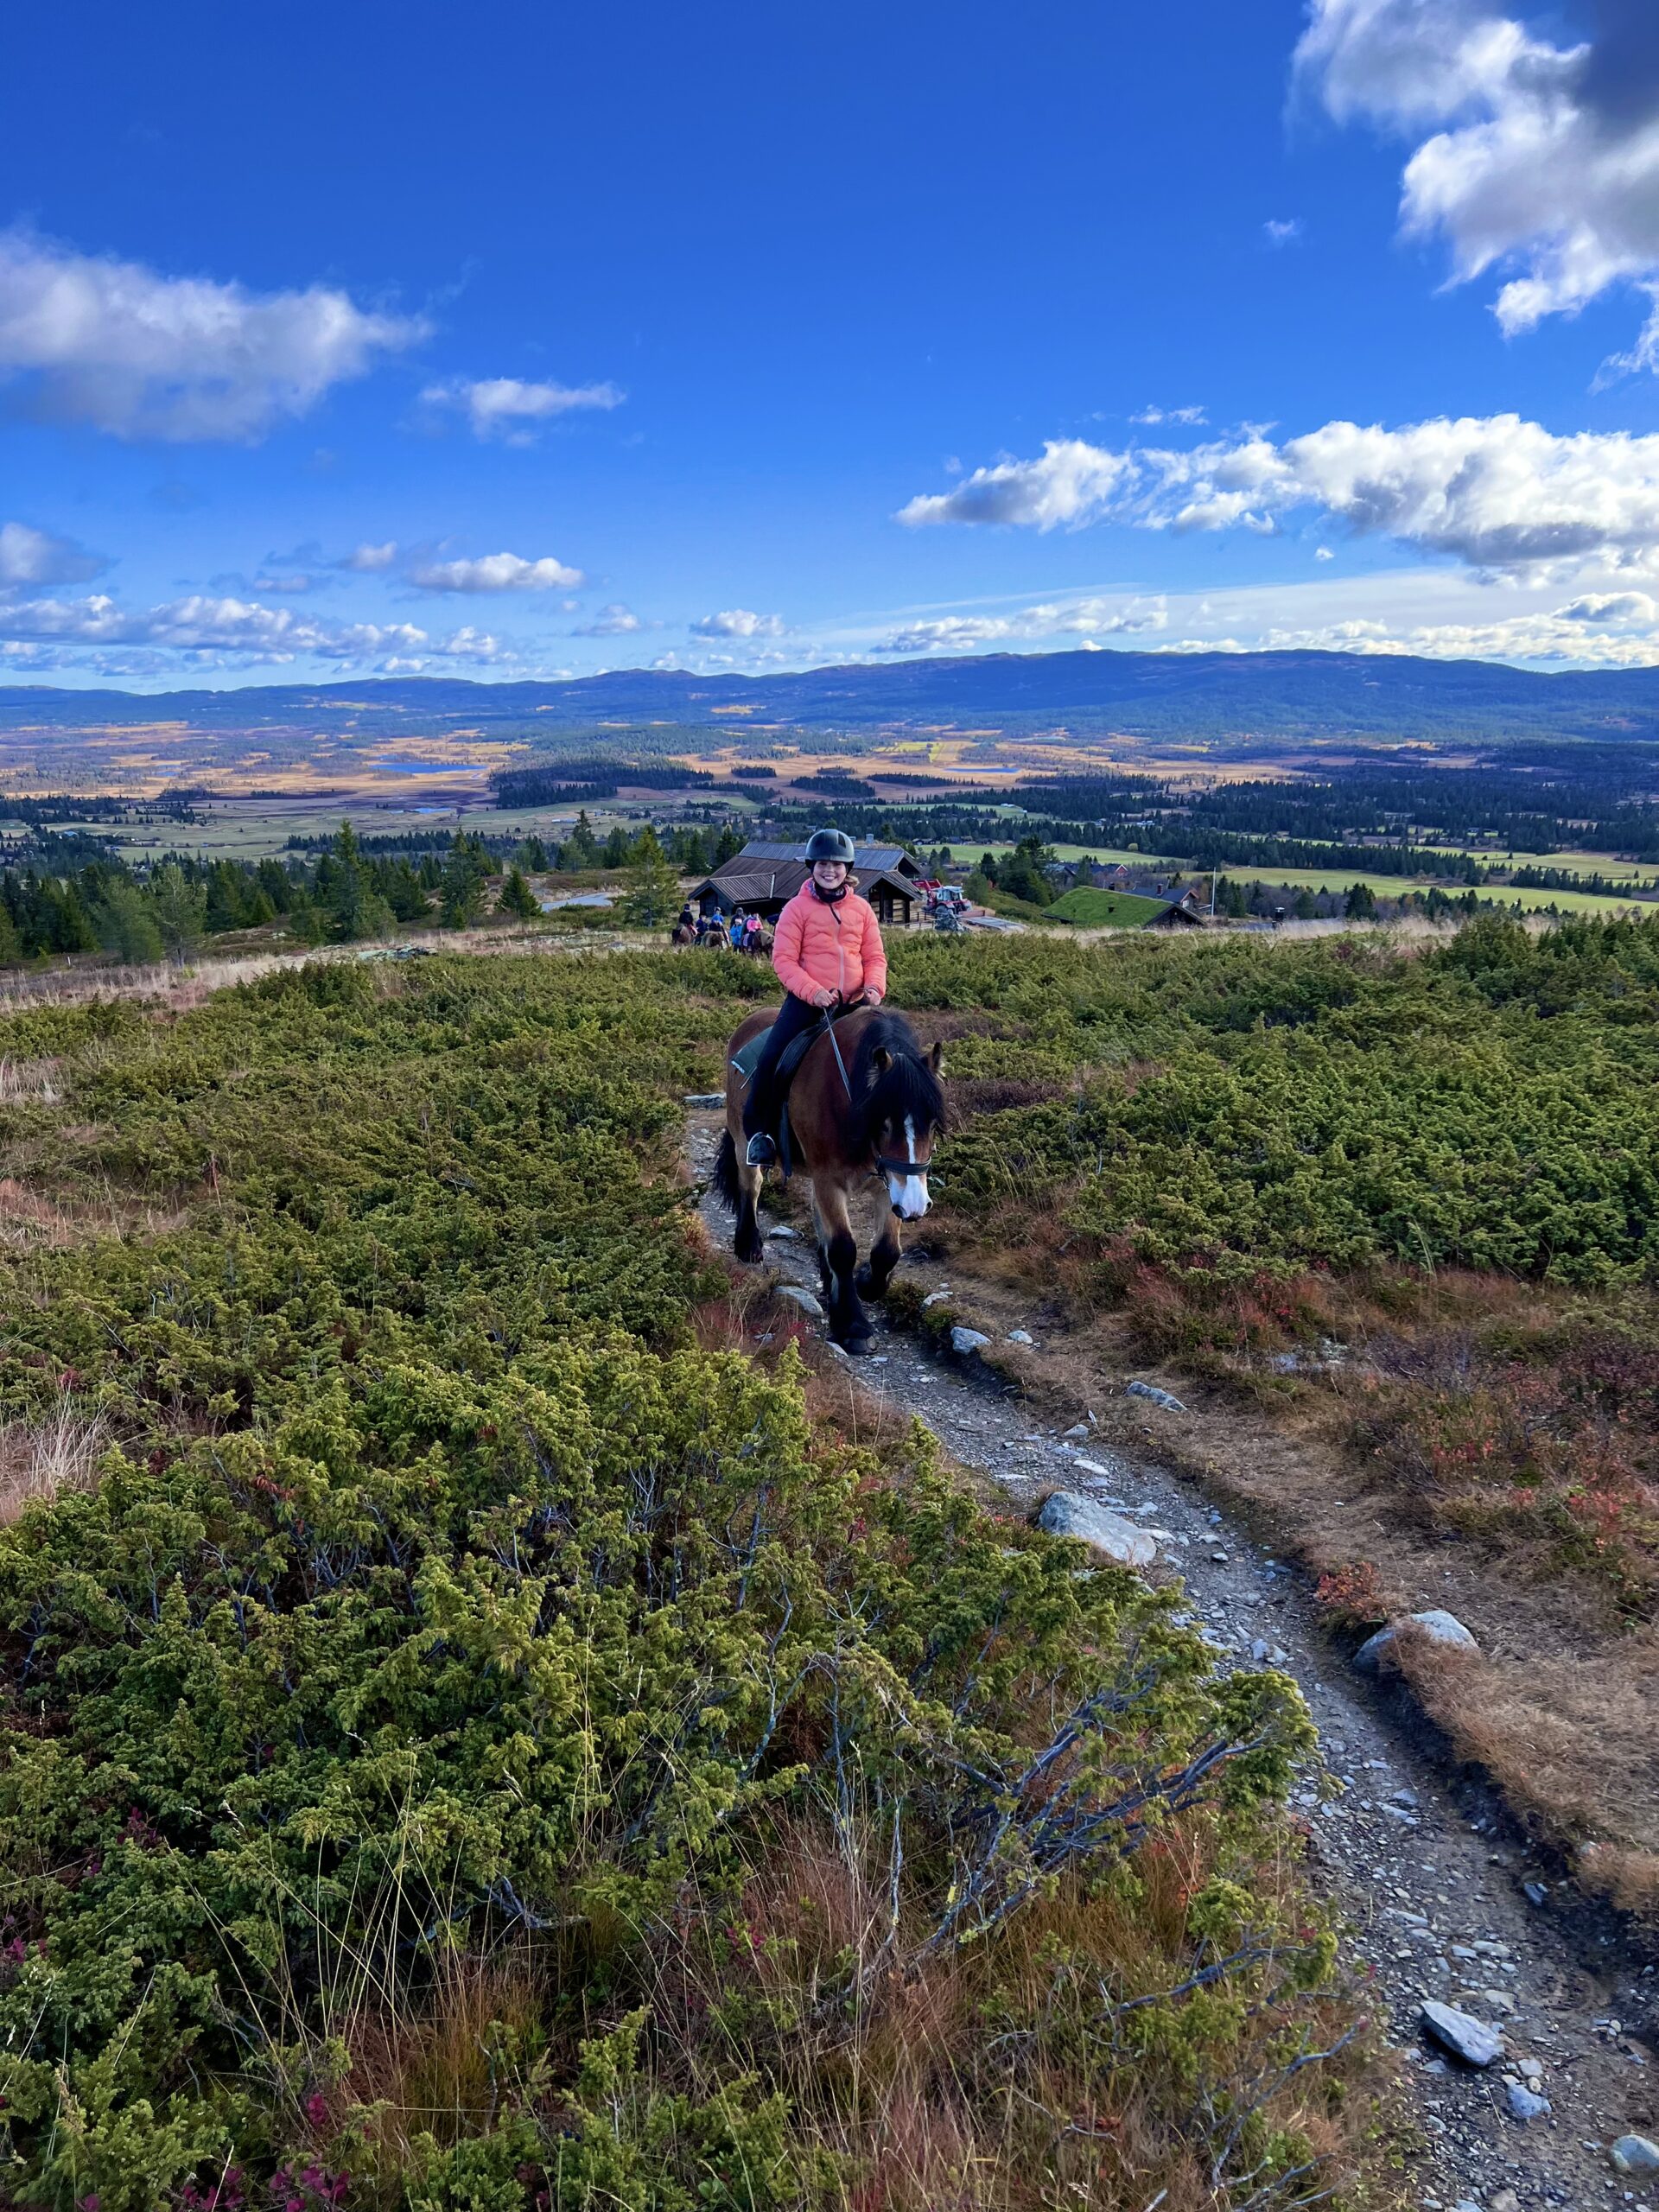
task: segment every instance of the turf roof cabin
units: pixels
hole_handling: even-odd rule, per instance
[[[715,909],[728,914],[739,906],[773,922],[810,873],[805,860],[806,843],[753,841],[695,887],[691,894],[704,912]],[[857,845],[853,868],[860,892],[870,901],[882,926],[908,925],[919,897],[916,887],[922,873],[919,863],[900,847]]]

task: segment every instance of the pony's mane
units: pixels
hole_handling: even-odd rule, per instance
[[[907,1023],[897,1014],[879,1010],[865,1027],[860,1037],[851,1073],[855,1120],[854,1140],[861,1145],[871,1141],[877,1128],[887,1120],[900,1125],[906,1116],[912,1116],[918,1131],[946,1126],[946,1106],[943,1090]],[[879,1071],[872,1065],[876,1051],[883,1049],[891,1056],[891,1065]]]

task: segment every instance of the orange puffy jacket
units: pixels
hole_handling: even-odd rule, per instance
[[[850,889],[840,901],[828,901],[817,896],[810,880],[784,908],[776,927],[772,964],[787,992],[810,1004],[825,1004],[832,994],[849,1001],[866,989],[883,996],[887,985],[887,963],[879,925],[870,904]]]

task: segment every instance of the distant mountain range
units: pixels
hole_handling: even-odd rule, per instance
[[[637,737],[655,723],[671,728],[772,723],[856,732],[908,724],[969,724],[1013,729],[1062,723],[1079,734],[1120,733],[1161,739],[1461,738],[1484,741],[1517,737],[1659,740],[1659,669],[1543,674],[1492,663],[1309,652],[1170,654],[1104,651],[916,660],[755,677],[629,670],[565,681],[479,683],[435,677],[149,694],[0,685],[0,736],[160,722],[244,735],[321,721],[368,738],[469,728],[520,738],[623,724]]]

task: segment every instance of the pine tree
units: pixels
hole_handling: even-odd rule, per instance
[[[647,828],[636,842],[636,861],[630,887],[620,909],[620,918],[631,925],[651,928],[664,925],[678,912],[682,897],[679,878],[667,860],[653,831]]]
[[[587,811],[584,808],[579,813],[574,830],[559,852],[559,866],[562,870],[577,872],[592,870],[600,865],[601,854]]]
[[[479,850],[457,830],[446,861],[440,893],[440,913],[444,927],[463,929],[476,921],[482,910],[485,894],[485,869],[480,863]]]
[[[603,849],[602,864],[607,868],[617,868],[626,866],[631,859],[630,842],[625,831],[619,823],[610,832]]]
[[[1376,915],[1376,903],[1375,894],[1369,885],[1357,882],[1349,889],[1344,904],[1344,912],[1349,918],[1371,918]]]
[[[499,899],[499,910],[524,922],[535,918],[540,912],[538,903],[520,868],[515,864],[509,870]]]
[[[205,898],[200,887],[190,883],[178,862],[168,861],[152,872],[147,891],[165,952],[172,959],[181,959],[195,948],[203,932]]]
[[[729,820],[722,824],[715,849],[712,866],[716,869],[739,855],[742,849],[742,843],[733,823]]]
[[[160,962],[164,944],[154,907],[130,880],[115,877],[108,882],[93,917],[100,944],[128,965]]]

